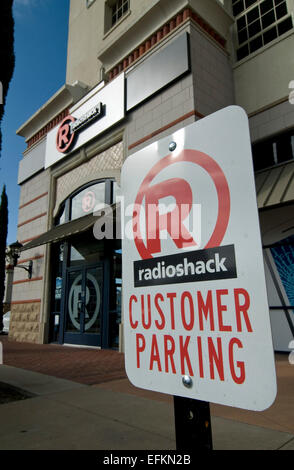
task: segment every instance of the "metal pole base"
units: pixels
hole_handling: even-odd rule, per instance
[[[182,397],[174,396],[174,409],[175,419],[176,441],[176,448],[180,451],[184,450],[187,451],[208,451],[213,450],[210,412],[209,403],[207,402]]]

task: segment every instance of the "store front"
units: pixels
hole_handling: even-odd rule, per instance
[[[94,235],[89,231],[72,239],[56,245],[52,253],[53,265],[52,287],[49,342],[57,342],[67,344],[75,344],[117,349],[119,345],[119,325],[121,321],[121,250],[115,248],[115,243],[95,242],[91,239]]]
[[[49,342],[55,342],[118,349],[119,345],[119,325],[121,321],[121,240],[97,240],[93,233],[93,228],[96,218],[92,213],[89,217],[88,213],[103,204],[112,205],[117,194],[117,184],[111,178],[90,183],[76,191],[62,203],[59,213],[55,221],[55,226],[66,226],[74,220],[83,223],[83,219],[87,220],[93,218],[90,228],[72,235],[53,246],[51,257],[52,261],[52,285]]]
[[[119,327],[121,320],[121,240],[114,237],[110,239],[97,239],[95,229],[95,223],[99,220],[103,229],[103,223],[101,218],[105,214],[103,207],[113,207],[113,222],[114,234],[116,227],[116,217],[115,202],[119,194],[119,188],[114,178],[106,178],[92,181],[77,189],[62,202],[51,230],[29,243],[28,248],[32,248],[51,243],[49,284],[50,294],[49,333],[48,343],[73,344],[105,348],[119,349]]]
[[[186,23],[174,30],[168,38],[139,60],[134,67],[119,73],[91,88],[79,82],[64,86],[43,106],[39,113],[31,117],[19,130],[20,135],[24,136],[29,145],[20,166],[18,181],[21,188],[18,240],[22,243],[23,249],[20,261],[33,260],[33,276],[29,283],[19,275],[16,279],[14,288],[13,325],[10,338],[21,341],[82,345],[123,350],[123,316],[121,312],[121,241],[115,238],[99,239],[94,235],[97,206],[101,204],[113,205],[116,201],[121,170],[124,160],[141,147],[156,142],[164,132],[172,133],[204,115],[196,109],[192,67],[192,52],[197,58],[197,51],[190,50],[190,39],[196,43],[203,39],[187,17]],[[224,51],[217,49],[220,45],[207,43],[220,57],[224,58]],[[227,87],[229,94],[222,105],[231,104],[231,80]],[[231,66],[227,62],[223,67],[231,77]]]

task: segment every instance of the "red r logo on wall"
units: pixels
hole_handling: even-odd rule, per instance
[[[66,116],[61,123],[57,133],[56,142],[56,147],[59,152],[64,153],[69,150],[69,149],[72,144],[75,135],[76,134],[71,132],[70,123],[75,121],[75,118],[71,116]]]
[[[199,151],[185,149],[176,158],[171,154],[165,157],[154,165],[141,184],[135,203],[135,207],[133,215],[133,230],[136,247],[142,259],[152,258],[154,253],[161,252],[160,232],[165,229],[169,233],[178,249],[190,246],[196,246],[196,243],[192,236],[187,230],[184,224],[192,208],[193,200],[193,194],[190,184],[182,178],[172,178],[157,184],[151,185],[155,177],[165,168],[175,163],[184,162],[194,163],[204,169],[210,176],[215,186],[218,200],[218,213],[215,227],[211,236],[204,249],[220,246],[227,229],[230,215],[230,193],[228,184],[225,176],[221,168],[215,160],[206,154]],[[141,235],[140,224],[140,213],[144,198],[146,208],[150,205],[158,207],[159,200],[169,196],[173,196],[176,202],[177,208],[182,207],[182,210],[175,210],[163,216],[158,214],[155,221],[150,219],[146,209],[146,245]],[[178,233],[177,239],[173,235],[173,233]],[[176,225],[179,230],[174,230]]]
[[[85,195],[82,200],[82,207],[84,212],[90,212],[95,206],[95,195],[93,191],[88,191]]]

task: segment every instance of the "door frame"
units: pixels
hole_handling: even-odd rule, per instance
[[[109,304],[109,260],[102,260],[98,262],[87,264],[82,264],[78,266],[70,267],[66,267],[64,274],[63,290],[62,295],[61,315],[59,341],[62,344],[79,344],[87,346],[92,346],[104,348],[107,348],[109,344],[108,334],[109,324],[108,316]],[[86,276],[86,271],[90,268],[102,267],[101,310],[101,321],[100,332],[99,334],[82,332],[78,333],[66,333],[66,320],[68,304],[68,298],[69,292],[68,288],[69,282],[69,273],[76,271],[82,273],[82,282],[85,288]]]

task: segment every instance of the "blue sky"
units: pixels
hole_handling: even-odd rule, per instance
[[[13,79],[11,81],[2,123],[2,150],[0,162],[0,191],[6,183],[9,205],[9,222],[7,244],[13,243],[17,238],[17,223],[19,200],[19,188],[17,184],[18,165],[26,146],[24,139],[16,135],[16,130],[50,98],[65,82],[68,24],[69,0],[14,0],[13,10],[15,25],[15,53],[16,61]]]

